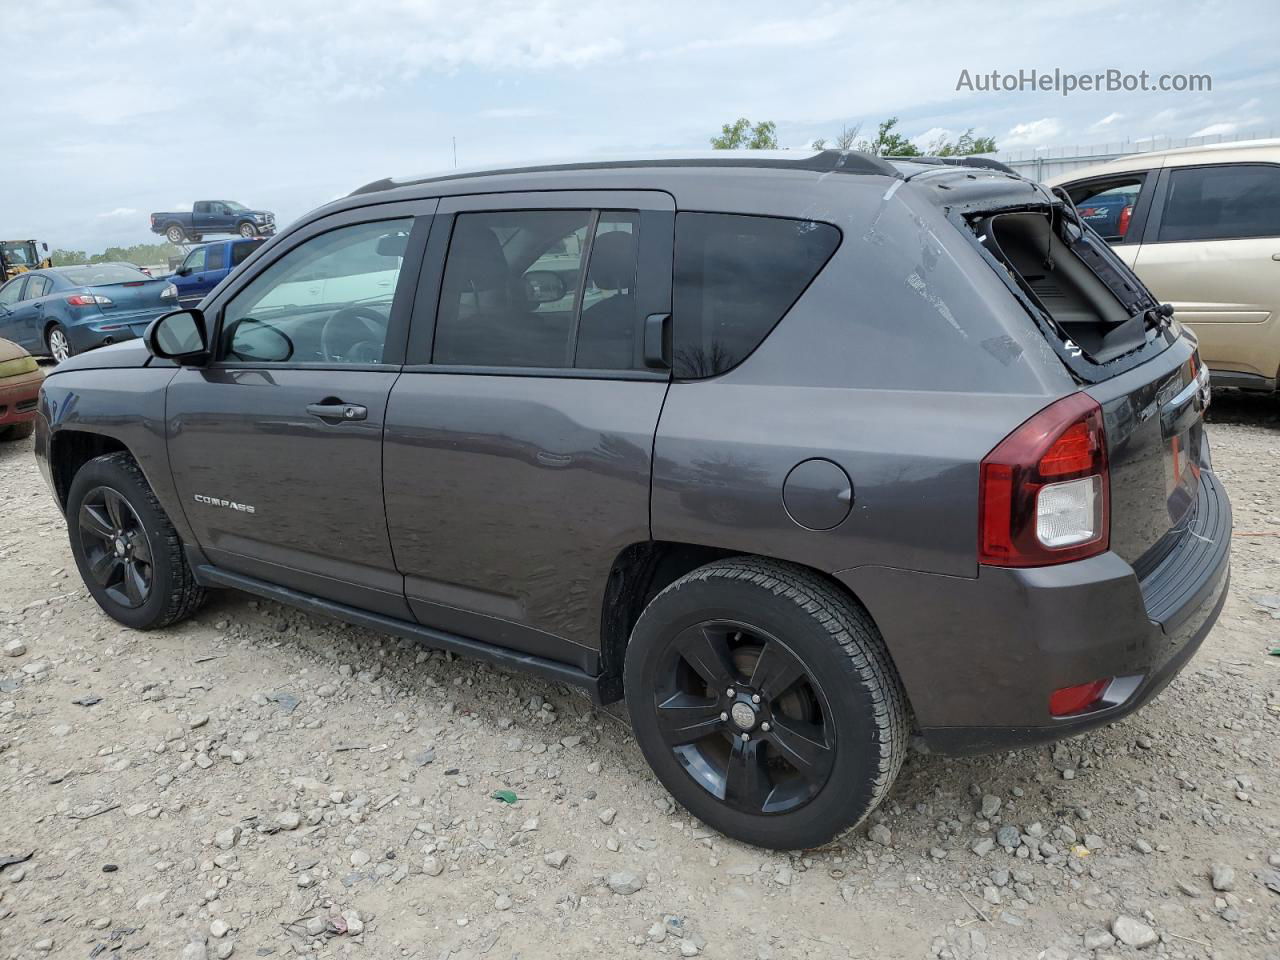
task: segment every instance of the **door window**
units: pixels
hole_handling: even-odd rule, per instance
[[[673,304],[674,374],[685,379],[714,376],[736,366],[764,340],[825,264],[841,241],[836,227],[820,222],[753,216],[679,212],[676,217]]]
[[[34,276],[29,278],[27,287],[24,298],[29,300],[45,296],[49,291],[52,285],[51,280],[44,276]]]
[[[1280,236],[1280,166],[1265,164],[1240,164],[1171,169],[1168,193],[1158,235],[1159,241],[1190,241]]]
[[[190,252],[184,261],[183,268],[192,273],[204,272],[205,268],[207,253],[208,248],[202,247]]]
[[[460,214],[456,219],[445,268],[432,357],[435,363],[514,367],[624,369],[635,366],[637,321],[635,300],[638,218],[637,212],[576,210],[528,210]]]
[[[217,247],[207,248],[207,255],[204,269],[208,271],[223,270],[226,266],[226,248],[224,244],[219,244]]]
[[[21,276],[10,281],[6,284],[0,287],[0,304],[11,306],[19,301],[22,288],[27,278]]]
[[[1118,242],[1125,239],[1145,176],[1136,176],[1124,179],[1089,183],[1067,189],[1081,219],[1109,242]]]
[[[238,242],[232,245],[231,266],[234,268],[244,262],[254,251],[260,245],[260,241]]]
[[[235,296],[224,311],[222,332],[223,354],[230,359],[307,363],[382,363],[391,309],[413,220],[406,218],[343,227],[311,238],[276,260]]]

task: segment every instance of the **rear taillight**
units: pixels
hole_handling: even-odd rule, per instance
[[[1087,683],[1055,690],[1050,696],[1049,705],[1050,714],[1055,717],[1070,716],[1095,706],[1107,692],[1113,678],[1104,678]]]
[[[979,558],[983,564],[1017,567],[1041,566],[1076,560],[1107,551],[1109,539],[1109,475],[1101,407],[1085,393],[1076,393],[1052,404],[1026,421],[985,457],[980,467],[980,511]]]
[[[1123,238],[1127,233],[1131,219],[1133,209],[1132,205],[1126,205],[1121,211],[1118,218],[1117,229],[1117,234]]]
[[[97,305],[110,305],[114,302],[105,296],[88,294],[76,294],[67,297],[66,301],[69,305],[79,307]]]

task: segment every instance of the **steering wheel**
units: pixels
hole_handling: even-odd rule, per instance
[[[327,362],[362,362],[375,363],[381,360],[389,320],[373,308],[361,306],[350,306],[338,310],[326,320],[321,330],[320,339],[321,353]]]

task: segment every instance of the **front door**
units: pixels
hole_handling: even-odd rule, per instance
[[[181,368],[168,388],[168,446],[175,484],[200,549],[219,567],[376,612],[409,619],[388,536],[382,498],[382,432],[388,395],[399,373],[411,300],[433,202],[379,208],[329,217],[303,230],[208,307],[215,329],[216,359],[207,366]]]
[[[421,623],[598,672],[602,600],[611,566],[625,546],[648,540],[652,441],[670,375],[644,367],[644,317],[670,313],[674,200],[661,192],[593,192],[444,198],[433,228],[416,304],[406,370],[390,393],[384,449],[388,526],[411,608]]]
[[[1165,168],[1150,224],[1135,263],[1137,274],[1160,299],[1174,304],[1177,320],[1189,324],[1200,341],[1200,354],[1214,369],[1273,379],[1280,370],[1280,164],[1227,164]]]

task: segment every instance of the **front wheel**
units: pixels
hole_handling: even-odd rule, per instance
[[[166,239],[172,244],[178,245],[186,242],[186,235],[184,230],[179,224],[171,224],[166,231]]]
[[[49,355],[60,364],[75,354],[66,330],[61,324],[54,324],[49,329],[46,336]]]
[[[255,237],[257,234],[257,230],[254,224],[247,221],[240,223],[238,231],[240,236],[247,239]]]
[[[908,734],[906,701],[882,638],[869,616],[854,600],[801,566],[742,556],[709,564],[676,581],[655,597],[638,620],[625,656],[624,679],[627,704],[639,745],[660,780],[680,803],[714,829],[744,842],[777,850],[816,847],[863,820],[887,795],[905,756]]]
[[[204,600],[204,591],[195,581],[178,536],[133,457],[123,451],[92,459],[80,469],[72,482],[66,505],[71,549],[83,581],[96,602],[114,619],[134,629],[149,629],[167,626],[192,614]]]

